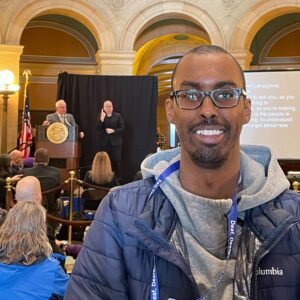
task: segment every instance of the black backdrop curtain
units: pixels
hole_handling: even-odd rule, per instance
[[[108,99],[112,101],[115,111],[120,113],[124,119],[125,127],[125,132],[123,133],[122,166],[121,176],[123,179],[123,183],[131,181],[134,175],[140,168],[140,163],[148,153],[152,153],[156,151],[156,130],[157,86],[157,78],[153,76],[113,76],[83,75],[69,74],[65,72],[58,75],[58,82],[57,99],[63,99],[67,102],[68,111],[74,115],[75,119],[79,126],[79,130],[84,132],[85,136],[81,143],[81,155],[80,166],[83,167],[91,165],[95,154],[99,148],[98,116],[104,101]]]

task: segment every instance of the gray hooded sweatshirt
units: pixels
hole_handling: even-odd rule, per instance
[[[210,199],[192,194],[183,189],[178,178],[178,170],[166,178],[160,187],[171,202],[177,212],[181,224],[188,254],[187,259],[201,295],[208,296],[203,299],[232,299],[233,291],[233,282],[236,252],[241,228],[237,228],[237,239],[234,244],[233,254],[227,263],[225,250],[227,242],[227,214],[232,203],[232,199]],[[289,187],[289,183],[279,165],[274,155],[270,149],[260,146],[241,146],[241,171],[242,179],[241,188],[239,194],[238,210],[239,218],[243,218],[245,210],[258,206],[273,199]],[[142,164],[141,169],[144,178],[155,176],[156,179],[173,162],[180,160],[180,147],[175,149],[159,152],[145,159]],[[219,280],[223,272],[222,280]]]

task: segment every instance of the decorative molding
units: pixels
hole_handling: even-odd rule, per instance
[[[70,57],[54,56],[34,55],[22,55],[21,58],[21,63],[27,62],[36,63],[43,63],[64,64],[81,64],[94,65],[96,64],[95,57],[84,58],[78,57]]]
[[[30,83],[47,83],[56,84],[57,82],[57,75],[51,77],[50,76],[46,77],[32,76],[30,78]],[[25,83],[25,79],[24,76],[20,76],[19,83],[21,84]]]
[[[110,7],[114,10],[122,10],[125,6],[125,0],[105,0],[108,5],[110,5]]]
[[[231,9],[236,7],[241,1],[242,0],[224,0],[222,1],[223,3],[223,7],[224,5],[225,9]]]
[[[260,55],[259,60],[259,65],[268,64],[299,64],[300,60],[300,57],[294,57],[296,56],[290,57],[269,57],[268,54],[269,52],[276,42],[288,34],[292,32],[300,29],[300,23],[296,23],[284,28],[272,36],[272,37],[265,45]]]

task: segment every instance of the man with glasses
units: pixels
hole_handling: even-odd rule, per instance
[[[73,126],[77,125],[77,124],[72,114],[68,113],[67,112],[67,106],[65,100],[61,99],[57,101],[56,100],[55,108],[56,106],[56,111],[55,113],[49,114],[46,116],[46,120],[43,122],[43,126],[47,126],[53,123],[58,122],[64,123],[67,127]],[[83,138],[84,137],[84,133],[80,132],[78,137]]]
[[[166,101],[166,112],[168,120],[176,125],[181,147],[157,153],[145,159],[142,164],[143,180],[120,187],[110,193],[99,208],[74,268],[66,299],[175,299],[179,300],[228,299],[300,299],[300,196],[289,190],[289,184],[270,148],[258,146],[241,146],[239,140],[242,126],[251,120],[251,101],[247,96],[243,71],[236,60],[225,50],[217,46],[207,45],[190,50],[178,63],[173,74],[171,96]]]

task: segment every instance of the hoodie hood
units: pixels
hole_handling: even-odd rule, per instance
[[[290,184],[277,161],[277,160],[273,152],[267,147],[262,146],[242,145],[241,148],[241,162],[242,188],[238,195],[240,199],[238,207],[240,212],[257,206],[273,199],[284,191],[290,188]],[[168,166],[176,161],[180,160],[180,148],[174,148],[174,149],[158,152],[148,157],[142,162],[141,169],[144,179],[153,176],[157,179],[158,177]],[[178,172],[176,172],[174,175],[178,176]],[[166,181],[171,180],[167,178]]]

